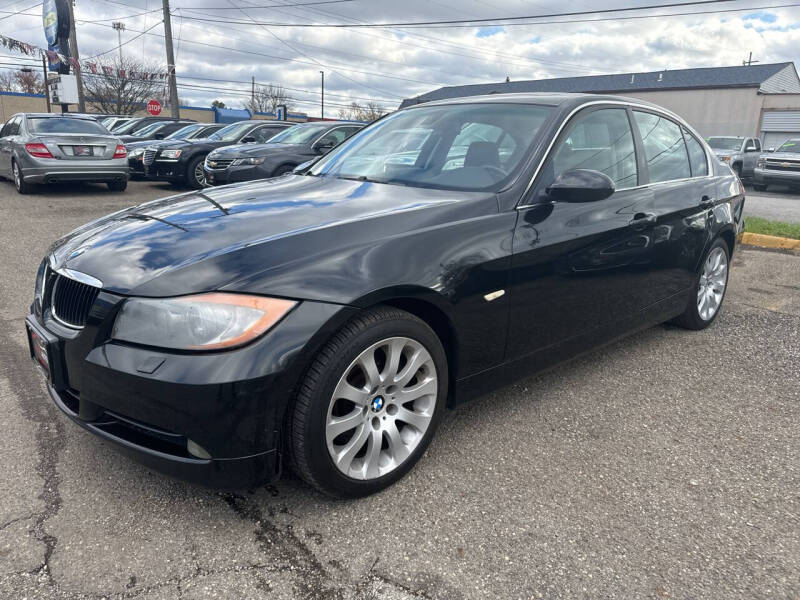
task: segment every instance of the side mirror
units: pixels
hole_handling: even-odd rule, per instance
[[[745,148],[745,153],[753,152],[757,151],[756,147],[754,145],[750,145],[746,147]]]
[[[768,153],[772,153],[775,152],[775,147],[769,147],[767,150]]]
[[[241,143],[254,143],[258,140],[253,136],[247,136],[241,139]]]
[[[595,170],[581,169],[574,169],[562,172],[546,190],[547,194],[559,201],[575,203],[600,201],[609,197],[615,192],[615,185],[612,179],[605,174]]]

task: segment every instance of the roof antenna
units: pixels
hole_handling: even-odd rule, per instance
[[[506,83],[510,83],[510,77],[508,74],[505,80]]]
[[[742,63],[743,66],[751,66],[753,62],[754,63],[757,63],[761,61],[751,59],[753,58],[752,57],[752,52],[750,52],[747,60],[743,60]]]

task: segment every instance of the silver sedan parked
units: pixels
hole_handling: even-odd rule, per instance
[[[81,115],[41,113],[20,113],[11,117],[0,130],[0,175],[12,179],[18,192],[24,194],[31,191],[31,185],[69,181],[105,182],[112,191],[122,191],[126,190],[129,173],[126,147],[93,118]]]

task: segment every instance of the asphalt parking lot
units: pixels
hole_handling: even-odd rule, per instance
[[[688,332],[667,326],[653,328],[540,376],[479,399],[447,414],[430,450],[411,474],[389,490],[359,501],[330,501],[288,475],[276,485],[228,495],[164,478],[111,451],[109,446],[75,426],[52,405],[27,354],[23,322],[31,298],[36,267],[51,241],[93,217],[172,192],[168,186],[133,182],[126,193],[111,194],[102,186],[61,187],[19,197],[8,182],[0,181],[0,425],[0,598],[133,598],[150,599],[251,598],[372,599],[651,598],[800,599],[800,256],[742,248],[734,258],[728,295],[720,319],[704,332]]]
[[[800,222],[800,193],[775,186],[764,192],[757,192],[748,185],[746,191],[747,201],[745,207],[746,216],[752,215],[772,220],[790,222]]]

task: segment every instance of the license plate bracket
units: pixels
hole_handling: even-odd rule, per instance
[[[60,340],[42,328],[29,317],[25,321],[31,359],[44,375],[49,384],[57,390],[62,390],[65,386],[64,368],[60,346]]]
[[[92,146],[82,145],[73,146],[73,156],[94,156],[94,149]]]

